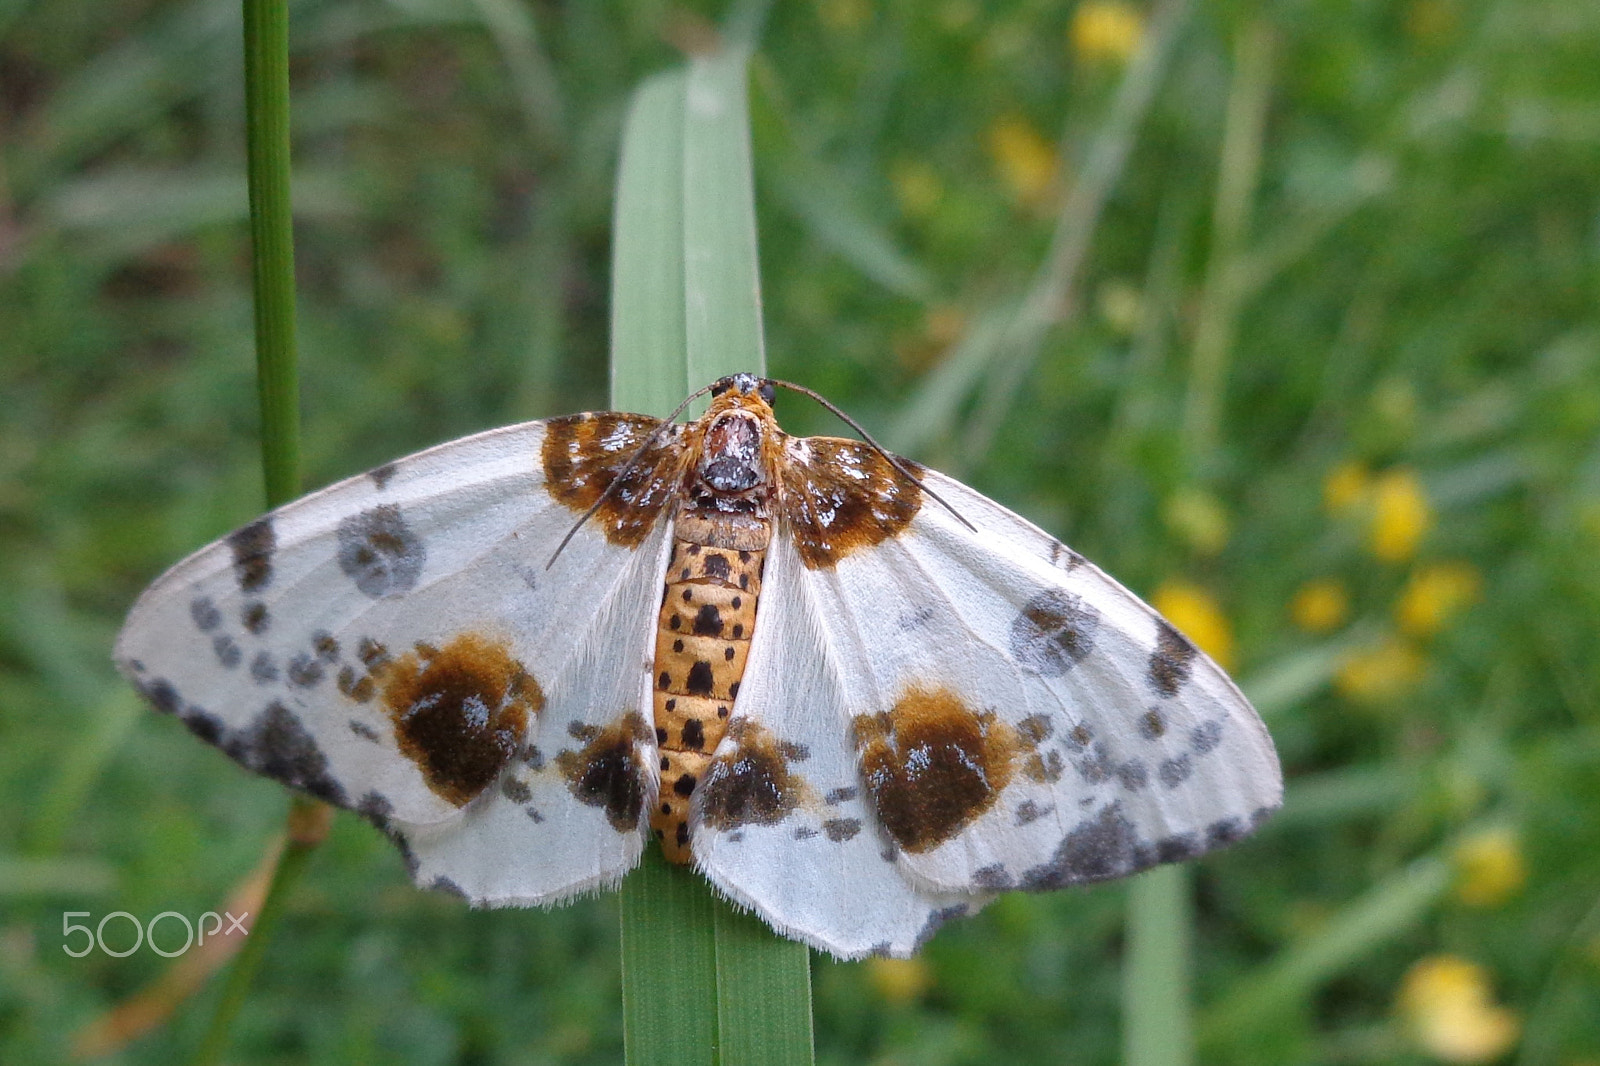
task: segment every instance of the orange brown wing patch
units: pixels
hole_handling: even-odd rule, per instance
[[[558,501],[580,515],[594,505],[621,475],[621,480],[591,521],[598,523],[610,543],[634,549],[645,540],[665,509],[680,492],[686,456],[677,427],[662,434],[624,474],[623,468],[661,423],[659,419],[632,414],[601,411],[547,420],[542,455],[546,489]]]
[[[811,570],[830,568],[845,556],[898,535],[910,523],[922,505],[922,489],[868,444],[839,438],[815,437],[791,441],[779,465],[778,509],[788,523],[804,565]],[[917,464],[902,460],[909,470],[918,471]]]
[[[977,712],[948,689],[913,688],[905,691],[889,711],[854,718],[854,738],[865,783],[883,827],[905,852],[922,853],[945,843],[993,805],[1012,778],[1019,757],[1030,756],[1021,768],[1036,780],[1060,769],[1036,757],[1034,749],[1048,734],[1047,723],[1028,722],[1021,733],[999,720],[993,711]]]
[[[503,643],[469,631],[440,647],[419,643],[413,651],[393,660],[375,659],[371,665],[400,751],[418,767],[429,787],[446,801],[462,807],[488,787],[520,750],[531,719],[543,708],[545,699],[539,685]]]

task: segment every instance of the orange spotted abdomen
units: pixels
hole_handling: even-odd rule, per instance
[[[688,820],[690,799],[726,729],[751,646],[765,550],[761,550],[720,547],[730,540],[714,521],[680,525],[674,541],[659,618],[653,667],[654,721],[660,757],[660,790],[650,822],[669,861],[686,864],[692,855]],[[736,542],[751,543],[747,526]]]

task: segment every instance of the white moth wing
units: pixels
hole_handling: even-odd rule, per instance
[[[638,714],[647,681],[642,675],[664,550],[665,522],[634,548],[615,545],[592,523],[579,531],[551,570],[544,564],[577,515],[550,495],[541,451],[552,420],[506,427],[438,446],[292,502],[182,561],[155,582],[135,603],[116,645],[117,664],[150,700],[245,766],[367,816],[397,837],[420,884],[443,882],[478,900],[555,898],[618,877],[638,859],[641,833],[616,827],[627,796],[580,795],[587,743],[621,731],[629,735],[641,804],[653,793],[653,746]],[[512,873],[468,857],[493,852]]]
[[[990,897],[982,891],[934,891],[907,879],[896,863],[895,847],[878,830],[858,773],[845,709],[852,701],[791,538],[779,527],[769,548],[752,647],[727,732],[692,800],[691,826],[695,864],[728,898],[754,911],[779,932],[847,960],[872,955],[908,957],[947,919],[976,912]]]
[[[946,892],[1048,888],[1127,875],[1160,862],[1181,861],[1243,837],[1281,803],[1281,773],[1270,737],[1252,707],[1221,669],[1136,596],[1029,523],[950,478],[928,471],[923,481],[977,528],[974,532],[929,498],[899,535],[841,558],[834,567],[802,571],[840,673],[865,787],[879,821],[899,848],[899,868],[925,889]]]

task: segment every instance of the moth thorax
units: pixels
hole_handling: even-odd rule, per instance
[[[712,492],[739,494],[747,493],[763,485],[767,479],[761,460],[762,426],[756,417],[742,411],[730,411],[718,417],[706,431],[703,448],[697,471],[699,478]]]

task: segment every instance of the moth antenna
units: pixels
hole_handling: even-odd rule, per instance
[[[919,489],[934,499],[972,532],[978,532],[975,526],[951,505],[929,487],[906,467],[901,459],[880,445],[867,430],[846,413],[822,395],[806,387],[789,382],[775,379],[768,379],[770,383],[807,396],[811,398],[855,430],[873,449],[899,472],[919,487]]]
[[[675,420],[692,401],[710,391],[718,383],[714,382],[692,393],[683,400],[674,411],[661,421],[624,464],[602,493],[566,533],[547,562],[545,569],[549,570],[572,538],[613,494],[626,475],[639,461],[647,450],[654,445],[664,432],[674,424]]]

